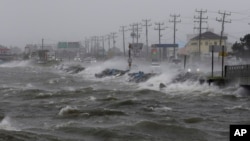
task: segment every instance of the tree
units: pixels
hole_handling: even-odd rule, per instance
[[[247,49],[248,50],[250,51],[250,34],[245,35],[243,38],[240,39],[241,42]]]
[[[238,58],[245,59],[243,60],[250,58],[250,34],[245,35],[243,38],[240,38],[241,43],[240,41],[240,43],[236,42],[233,44],[232,48],[234,55]]]

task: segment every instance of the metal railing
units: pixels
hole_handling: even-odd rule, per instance
[[[242,85],[250,85],[250,64],[246,64],[248,65],[237,65],[229,66],[225,66],[225,78],[230,79],[238,79],[238,80],[241,86]]]

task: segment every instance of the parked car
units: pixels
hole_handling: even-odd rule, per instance
[[[92,57],[88,57],[84,59],[83,62],[88,63],[96,63],[97,62],[96,58]]]
[[[200,67],[198,65],[192,64],[194,65],[189,65],[185,68],[187,68],[187,72],[192,73],[196,73],[200,72]]]

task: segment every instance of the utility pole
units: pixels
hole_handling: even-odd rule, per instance
[[[161,30],[165,30],[166,29],[161,27],[165,24],[163,23],[162,23],[158,22],[160,23],[156,23],[154,24],[158,27],[154,28],[154,30],[158,30],[159,36],[159,44],[161,44],[161,38],[162,34],[161,36]]]
[[[115,32],[113,32],[112,31],[111,36],[113,40],[113,47],[115,47],[115,42],[116,44],[115,38],[117,37]]]
[[[42,37],[42,48],[41,53],[42,57],[42,61],[45,61],[45,57],[44,44],[44,39]]]
[[[158,27],[154,28],[154,30],[158,30],[159,36],[159,44],[161,44],[161,38],[162,34],[161,36],[161,30],[165,30],[166,29],[161,27],[165,24],[163,23],[157,22],[159,23],[155,23],[155,25]],[[159,50],[160,56],[160,61],[162,57],[161,56],[161,47]]]
[[[134,45],[134,40],[136,32],[135,34],[135,26],[137,25],[133,24],[129,25],[133,28],[129,29],[132,30],[131,36],[132,38],[132,42]]]
[[[224,75],[224,58],[225,52],[224,54],[225,50],[224,52],[225,41],[223,47],[222,46],[222,41],[224,29],[224,24],[227,23],[231,23],[231,19],[230,21],[227,21],[225,20],[226,16],[230,16],[232,14],[230,13],[226,13],[224,10],[224,13],[223,13],[219,11],[218,13],[222,15],[222,18],[218,19],[217,17],[216,20],[217,21],[222,23],[222,26],[220,38],[220,43],[219,44],[222,49],[222,74],[221,74],[223,79]]]
[[[179,15],[173,14],[175,15],[171,15],[169,16],[173,18],[172,22],[171,20],[168,21],[174,23],[174,37],[173,44],[176,44],[176,33],[177,29],[176,28],[176,24],[181,22],[181,20],[178,20],[177,22],[177,18],[181,16]],[[175,59],[176,56],[176,47],[174,47],[173,55]]]
[[[135,24],[136,28],[136,42],[138,45],[139,36],[140,38],[139,31],[143,30],[138,26],[141,24],[137,23]]]
[[[145,22],[145,24],[141,26],[145,26],[146,30],[146,48],[147,58],[148,56],[148,27],[153,25],[148,23],[152,20],[148,19],[146,19],[141,21]]]
[[[96,36],[93,37],[94,43],[94,51],[95,55],[97,55],[97,51],[99,47],[99,38]]]
[[[108,48],[110,51],[110,43],[111,35],[108,34],[107,36],[108,44]]]
[[[89,53],[90,53],[89,44],[89,39],[85,38],[85,44],[86,52]]]
[[[44,39],[42,37],[42,51],[44,47]]]
[[[105,55],[105,45],[104,44],[105,40],[105,36],[102,36],[102,41],[103,53],[103,59]]]
[[[199,29],[199,39],[198,48],[199,52],[198,50],[199,55],[199,59],[201,59],[201,39],[202,29],[206,29],[208,28],[203,28],[202,25],[202,23],[207,23],[207,21],[204,21],[208,19],[208,17],[204,18],[203,15],[205,13],[207,13],[207,10],[201,10],[203,9],[199,10],[196,10],[197,13],[199,13],[199,16],[195,17],[197,16],[194,16],[194,19],[197,19],[193,22],[198,22],[199,23],[199,27],[194,27],[194,29]]]
[[[121,26],[121,30],[120,30],[123,34],[123,46],[124,56],[126,56],[125,47],[125,31],[128,31],[124,28],[126,28],[126,26]]]

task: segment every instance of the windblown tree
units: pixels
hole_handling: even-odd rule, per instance
[[[237,58],[241,58],[241,59],[245,60],[250,58],[250,34],[245,35],[243,38],[240,38],[240,43],[236,42],[233,44],[232,48],[233,52]]]

